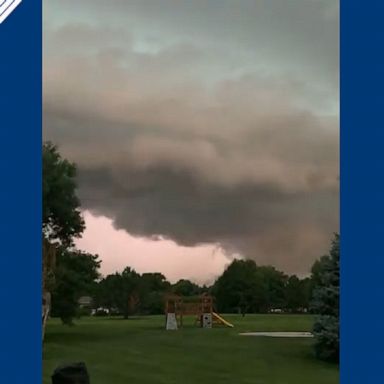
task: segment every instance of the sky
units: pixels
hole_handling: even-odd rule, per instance
[[[107,274],[131,266],[139,272],[160,271],[173,282],[184,277],[200,283],[211,283],[234,258],[251,258],[261,265],[270,264],[290,274],[306,275],[315,260],[327,252],[333,233],[339,229],[339,2],[332,0],[161,0],[68,1],[50,0],[44,3],[44,139],[58,144],[62,155],[78,164],[78,190],[87,227],[77,246],[87,251],[98,253],[102,261],[102,273]]]

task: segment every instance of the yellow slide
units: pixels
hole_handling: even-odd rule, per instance
[[[233,326],[234,328],[234,325],[230,323],[223,318],[218,314],[214,312],[212,314],[215,319],[219,322],[227,326],[232,328]]]

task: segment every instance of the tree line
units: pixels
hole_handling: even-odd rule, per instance
[[[103,277],[99,274],[100,262],[98,256],[78,251],[71,251],[65,250],[58,256],[56,271],[56,287],[53,293],[53,314],[64,320],[76,317],[80,310],[79,297],[88,296],[92,298],[92,303],[88,308],[99,309],[107,313],[127,318],[131,315],[147,315],[164,313],[164,295],[171,293],[183,296],[195,296],[207,293],[214,295],[216,311],[224,313],[238,313],[244,316],[248,313],[259,313],[282,312],[295,313],[314,312],[313,299],[316,288],[319,284],[320,269],[326,258],[315,263],[310,277],[301,279],[294,275],[289,276],[271,266],[259,266],[252,260],[233,260],[211,286],[202,286],[187,279],[182,279],[173,284],[167,280],[163,274],[157,272],[140,274],[130,267],[126,267],[123,271],[114,273]]]

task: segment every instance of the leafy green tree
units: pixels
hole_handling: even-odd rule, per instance
[[[302,301],[300,295],[301,297],[301,288],[300,279],[295,275],[291,275],[288,279],[286,287],[286,307],[289,311],[294,312],[300,307]]]
[[[259,309],[259,311],[269,311],[274,308],[284,308],[285,304],[285,288],[288,277],[284,273],[279,271],[271,266],[262,266],[257,268],[257,272],[258,278],[264,283],[262,284],[264,291],[262,295],[263,301],[262,305]]]
[[[201,292],[201,288],[196,284],[186,279],[182,279],[178,281],[172,286],[172,290],[175,294],[183,296],[190,296],[199,295]]]
[[[141,284],[142,289],[149,292],[156,291],[163,292],[170,289],[171,285],[163,274],[159,273],[143,273],[140,278]]]
[[[145,294],[145,296],[141,297],[140,309],[142,314],[147,314],[151,315],[162,314],[164,313],[164,292],[158,291],[150,291]]]
[[[311,287],[312,282],[310,278],[300,279],[295,275],[293,275],[288,278],[285,290],[285,298],[286,304],[285,308],[291,312],[301,312],[304,310],[308,310]]]
[[[218,310],[224,312],[240,312],[244,315],[248,312],[252,312],[260,310],[265,304],[265,288],[264,283],[259,273],[255,262],[251,260],[234,260],[226,269],[220,277],[216,281],[212,290],[216,298]]]
[[[316,355],[321,359],[338,362],[339,358],[339,286],[340,282],[339,265],[340,256],[339,235],[335,234],[329,254],[321,258],[314,266],[312,270],[314,285],[312,305],[312,310],[318,315],[315,322],[313,331],[316,339],[315,348]]]
[[[225,312],[240,312],[244,315],[248,312],[252,313],[259,312],[267,312],[274,308],[285,308],[285,288],[287,280],[287,276],[273,267],[269,266],[257,266],[253,260],[234,260],[217,280],[212,288],[212,292],[216,297],[219,310]]]
[[[164,312],[164,296],[165,292],[169,291],[172,285],[166,280],[165,276],[160,273],[145,273],[140,276],[140,312],[147,314],[160,314]]]
[[[95,298],[94,303],[95,307],[97,308],[101,307],[106,308],[111,312],[114,310],[118,310],[119,305],[118,300],[119,296],[121,293],[120,285],[121,285],[120,281],[121,277],[119,273],[114,273],[116,274],[111,274],[100,280],[97,285]]]
[[[310,308],[310,303],[312,295],[313,289],[313,283],[311,277],[307,277],[301,280],[301,284],[302,300],[303,300],[302,304],[302,308],[307,310],[307,312]]]
[[[109,275],[100,282],[99,285],[97,302],[102,306],[112,310],[116,309],[126,319],[135,311],[138,303],[137,302],[140,296],[140,275],[136,273],[133,269],[126,267],[122,273],[117,273]]]
[[[62,158],[56,146],[49,142],[43,144],[42,156],[43,178],[43,233],[49,240],[58,241],[66,246],[73,245],[73,238],[77,237],[84,231],[84,222],[81,216],[80,209],[80,203],[76,193],[76,165]]]
[[[78,299],[84,295],[93,295],[95,284],[99,276],[100,261],[98,260],[98,256],[79,251],[71,250],[67,250],[61,247],[57,259],[57,264],[55,273],[56,277],[56,282],[52,297],[52,315],[60,317],[64,324],[71,325],[78,312]]]

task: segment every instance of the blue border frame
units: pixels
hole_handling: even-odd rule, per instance
[[[0,263],[1,277],[0,281],[1,311],[0,322],[2,351],[0,381],[6,383],[41,383],[42,348],[41,343],[41,275],[42,271],[41,258],[41,195],[42,82],[42,9],[40,0],[23,0],[0,26],[0,47],[1,51],[0,66],[0,120],[1,168],[2,186],[0,190],[1,200],[1,233]]]
[[[383,30],[384,2],[380,0],[363,1],[351,0],[341,0],[341,7],[341,384],[384,383],[384,290],[383,286],[384,266],[383,244],[384,238],[384,165],[383,161],[384,145],[384,37]]]
[[[353,0],[341,0],[341,254],[341,384],[380,383],[384,379],[383,356],[384,343],[383,320],[384,290],[382,284],[384,269],[383,249],[384,229],[384,193],[383,189],[384,167],[382,159],[384,148],[384,59],[379,55],[384,53],[384,37],[382,24],[384,5],[382,0],[361,1]],[[0,190],[2,206],[1,251],[0,264],[2,275],[0,282],[2,313],[0,324],[2,331],[2,364],[1,381],[12,383],[41,383],[41,193],[42,57],[42,14],[41,0],[24,0],[0,27],[1,72],[0,93],[1,118],[0,123],[1,163],[2,186]]]

